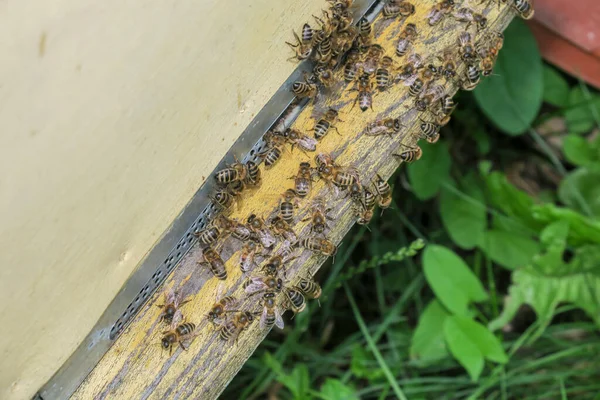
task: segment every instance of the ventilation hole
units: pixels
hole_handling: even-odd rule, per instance
[[[182,244],[177,244],[176,249],[180,249],[181,245]]]
[[[122,322],[118,322],[117,325],[117,329],[121,329],[122,325],[123,326]]]
[[[178,252],[177,254],[177,258],[180,258],[181,254],[181,252]]]

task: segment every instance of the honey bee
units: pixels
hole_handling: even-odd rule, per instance
[[[373,86],[368,74],[364,73],[359,79],[358,88],[351,89],[351,91],[358,91],[358,94],[353,104],[352,109],[358,101],[359,107],[363,112],[370,108],[373,110],[372,103],[372,92]]]
[[[300,291],[306,296],[312,299],[317,299],[321,296],[322,292],[321,286],[318,283],[311,279],[302,278],[295,287]]]
[[[293,257],[284,259],[285,252],[280,252],[277,254],[272,256],[266,263],[262,268],[266,275],[274,277],[278,276],[280,271],[283,272],[285,278],[285,272],[284,265],[296,259],[298,257]]]
[[[413,15],[415,12],[415,8],[413,4],[407,1],[395,0],[388,0],[383,8],[383,14],[384,18],[394,18],[398,16],[407,17]]]
[[[267,148],[258,155],[264,160],[265,168],[270,168],[281,158],[286,140],[285,136],[282,134],[269,131],[263,136],[263,140],[265,141]]]
[[[477,53],[480,59],[480,66],[482,70],[482,74],[485,76],[491,75],[499,52],[503,44],[503,35],[500,33],[493,33],[477,43]]]
[[[284,287],[284,292],[286,296],[287,302],[288,307],[295,313],[300,313],[305,309],[306,305],[306,301],[304,295],[298,290],[295,288]]]
[[[309,77],[305,74],[303,82],[301,81],[294,82],[292,86],[292,91],[296,97],[301,98],[307,98],[305,97],[313,98],[317,95],[318,89],[314,81],[314,77]]]
[[[372,37],[372,24],[364,17],[359,20],[357,28],[358,28],[358,38],[359,45],[367,45],[371,43]]]
[[[441,57],[438,57],[441,62],[442,62],[441,73],[447,80],[452,79],[456,76],[457,72],[457,68],[453,52],[446,49]]]
[[[522,18],[527,20],[532,18],[534,15],[534,9],[530,1],[531,0],[511,0],[513,4],[512,3],[512,7],[516,10],[518,15]]]
[[[460,34],[458,39],[459,51],[460,57],[466,62],[470,62],[477,58],[476,47],[473,43],[472,35],[468,32],[465,31]]]
[[[335,82],[334,74],[331,68],[326,67],[322,65],[317,65],[314,70],[315,75],[318,80],[325,87],[332,87]]]
[[[453,0],[442,0],[434,6],[430,11],[426,18],[428,19],[428,24],[431,26],[437,25],[440,22],[451,12],[455,4]]]
[[[422,150],[417,145],[417,147],[407,150],[404,151],[399,154],[391,154],[394,156],[398,158],[402,161],[408,163],[419,160],[421,158],[422,154]]]
[[[295,192],[298,197],[303,198],[307,196],[310,192],[312,187],[312,168],[308,162],[301,162],[300,165],[299,170],[296,176],[289,178],[295,180],[294,188]]]
[[[321,140],[329,131],[331,129],[335,130],[339,135],[339,132],[334,124],[338,121],[340,121],[338,111],[332,108],[330,108],[319,121],[315,124],[314,129],[314,136],[316,140]]]
[[[280,311],[275,301],[276,293],[272,292],[268,292],[263,295],[263,302],[262,300],[263,310],[261,315],[260,324],[260,329],[266,329],[264,328],[270,329],[274,325],[280,329],[284,329],[284,322]]]
[[[257,164],[252,161],[247,161],[245,165],[246,165],[246,178],[244,182],[248,185],[253,186],[258,186],[261,181],[261,172]]]
[[[385,90],[392,85],[392,80],[390,70],[393,66],[393,61],[390,57],[384,56],[381,60],[381,66],[376,70],[375,74],[376,84],[377,88],[381,91]]]
[[[396,55],[400,57],[404,56],[408,51],[411,46],[412,42],[417,38],[418,34],[416,26],[414,23],[408,23],[400,36],[396,48]]]
[[[335,255],[337,251],[337,247],[333,243],[327,239],[314,237],[311,237],[302,239],[293,246],[296,247],[302,247],[316,253],[321,254],[327,256],[331,256]]]
[[[355,49],[349,51],[347,56],[346,61],[344,68],[344,78],[346,82],[350,82],[354,81],[359,70],[360,58],[361,57],[359,51]]]
[[[247,171],[245,165],[241,163],[236,160],[236,162],[228,167],[218,171],[215,174],[215,179],[217,183],[224,185],[236,181],[240,181],[245,179]]]
[[[333,34],[331,41],[332,41],[332,50],[335,56],[345,53],[351,49],[354,41],[358,33],[356,29],[352,25],[352,18],[346,18],[340,21],[340,26],[343,24],[347,28],[339,28],[337,32]]]
[[[252,213],[247,220],[248,227],[257,235],[259,240],[263,247],[267,249],[272,247],[276,243],[276,239],[275,239],[270,231],[266,226],[264,220]]]
[[[271,221],[270,226],[274,233],[278,236],[280,236],[287,240],[291,242],[296,240],[296,235],[289,225],[284,219],[279,216],[275,216]]]
[[[415,79],[418,77],[417,73],[419,69],[423,68],[423,61],[421,56],[416,53],[412,53],[408,58],[406,64],[402,68],[399,75],[398,74],[397,79],[406,81],[411,79]],[[405,86],[410,86],[412,83],[409,84],[405,82]]]
[[[179,308],[183,305],[189,302],[190,300],[180,301],[182,300],[179,294],[173,290],[169,290],[163,294],[164,296],[164,304],[157,306],[163,310],[159,317],[159,321],[164,322],[170,325],[176,325],[184,318]]]
[[[377,180],[373,181],[376,192],[379,197],[378,200],[378,204],[381,209],[384,210],[390,207],[392,200],[392,191],[391,187],[388,182],[381,178],[380,174],[376,174]]]
[[[318,64],[323,65],[327,65],[331,61],[333,56],[332,45],[331,39],[328,37],[326,37],[317,45],[315,54],[314,59]]]
[[[310,220],[311,222],[311,226],[310,233],[324,234],[324,230],[329,229],[329,227],[326,222],[334,220],[326,214],[332,209],[328,208],[325,208],[323,199],[316,199],[313,204],[312,214],[306,218],[302,220],[304,222]]]
[[[241,250],[240,261],[240,268],[243,273],[250,272],[253,268],[255,264],[255,258],[261,246],[260,244],[251,240],[244,243]]]
[[[252,236],[252,231],[245,225],[240,223],[234,219],[230,219],[220,214],[215,219],[215,225],[219,227],[222,231],[230,234],[235,238],[239,240],[244,242],[250,240]]]
[[[466,72],[466,79],[461,81],[461,89],[468,91],[474,90],[480,81],[480,72],[477,66],[473,64],[468,64]]]
[[[211,199],[215,205],[222,209],[222,210],[226,210],[230,208],[233,204],[234,200],[234,196],[224,190],[220,190],[215,193],[214,197],[211,197]]]
[[[380,61],[384,54],[384,50],[382,46],[376,44],[368,47],[368,49],[366,53],[364,62],[362,64],[363,74],[371,75],[375,73]]]
[[[247,280],[244,287],[244,291],[248,294],[252,294],[265,291],[274,292],[280,292],[283,287],[283,280],[277,276],[280,266],[276,266],[269,270],[270,274],[266,276],[254,276]]]
[[[441,127],[440,125],[430,122],[426,122],[421,119],[420,130],[421,128],[421,136],[425,139],[430,143],[436,143],[439,138],[439,131]]]
[[[224,262],[221,257],[214,249],[210,247],[203,248],[203,261],[198,261],[198,264],[203,265],[209,264],[208,265],[214,276],[221,280],[225,280],[227,278],[227,274]]]
[[[278,210],[278,214],[285,222],[289,223],[293,223],[294,217],[294,210],[298,207],[298,203],[296,199],[297,194],[294,189],[288,189],[281,195],[282,199],[280,200]]]
[[[357,224],[364,225],[368,224],[371,220],[373,216],[376,199],[375,195],[367,188],[364,188],[362,192],[362,197],[359,201],[362,210],[358,214]]]
[[[331,180],[332,183],[339,188],[346,189],[351,186],[359,180],[358,173],[355,168],[348,167],[350,168],[336,168],[333,173],[333,176]]]
[[[469,28],[472,23],[476,24],[478,30],[486,27],[487,23],[487,19],[482,14],[474,12],[472,9],[466,7],[462,7],[454,13],[454,17],[461,22],[468,22],[467,29]]]
[[[441,111],[443,115],[449,116],[453,111],[456,106],[456,104],[451,96],[447,95],[440,100],[441,104]],[[444,124],[439,124],[442,125],[446,125]]]
[[[169,355],[171,355],[173,346],[178,343],[183,350],[187,350],[183,343],[183,342],[193,338],[196,325],[193,323],[186,322],[178,325],[175,329],[167,331],[162,332],[163,336],[161,340],[161,344],[164,350],[169,349]]]
[[[303,151],[307,151],[312,152],[316,151],[317,140],[306,135],[302,133],[297,130],[289,128],[285,133],[285,137],[292,146],[292,150],[295,145]]]
[[[363,187],[360,181],[356,180],[353,184],[348,187],[348,192],[346,196],[346,197],[350,197],[351,199],[355,201],[360,202],[363,194]]]
[[[359,214],[358,218],[356,222],[357,224],[361,225],[365,225],[369,224],[369,223],[373,217],[374,213],[374,209],[372,208],[364,208]]]
[[[445,88],[441,85],[434,85],[429,88],[424,94],[417,98],[415,102],[415,106],[417,110],[422,112],[427,110],[431,105],[440,100],[445,96]]]
[[[295,31],[293,33],[296,40],[296,45],[289,42],[285,42],[295,51],[295,55],[289,59],[295,59],[301,61],[309,58],[312,52],[312,46],[313,30],[309,24],[305,23],[302,30],[302,39],[299,38]]]
[[[373,122],[368,124],[364,131],[365,135],[370,136],[389,135],[390,137],[394,134],[399,132],[403,126],[398,118],[386,118],[381,120],[377,120]]]
[[[348,10],[353,5],[354,1],[355,0],[326,0],[333,5],[330,7],[336,12],[344,12]]]
[[[202,244],[206,246],[210,245],[218,240],[221,235],[220,230],[215,226],[209,226],[209,227],[198,232],[193,233],[199,240]]]
[[[235,315],[233,319],[227,321],[221,326],[219,336],[223,340],[228,341],[232,339],[237,340],[239,334],[251,324],[254,320],[254,316],[249,311],[245,311],[239,313]]]
[[[221,298],[216,302],[213,305],[207,315],[207,318],[211,323],[216,324],[218,320],[222,319],[226,313],[234,311],[232,308],[238,305],[238,301],[235,297],[231,296],[226,296]]]

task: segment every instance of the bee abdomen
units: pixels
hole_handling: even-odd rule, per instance
[[[177,333],[182,336],[185,335],[192,333],[195,330],[196,326],[194,323],[188,323],[190,322],[186,323],[183,323],[177,326]]]

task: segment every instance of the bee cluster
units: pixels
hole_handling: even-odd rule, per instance
[[[365,179],[353,165],[344,165],[332,153],[316,150],[332,131],[341,136],[352,132],[338,132],[341,107],[326,106],[315,115],[312,134],[279,124],[262,137],[267,148],[259,154],[263,167],[252,161],[243,163],[238,160],[214,174],[218,189],[211,200],[221,209],[209,226],[196,234],[202,249],[202,258],[197,264],[209,269],[216,278],[225,281],[229,275],[219,250],[225,239],[231,238],[239,243],[239,268],[246,277],[240,297],[219,294],[206,317],[218,330],[219,337],[226,341],[235,339],[258,317],[262,329],[285,326],[281,315],[288,309],[297,314],[306,308],[306,298],[318,299],[322,289],[311,277],[302,277],[294,282],[287,275],[291,262],[307,251],[322,257],[336,256],[337,247],[328,236],[333,208],[328,207],[327,195],[351,203],[357,224],[365,225],[370,222],[377,206],[383,211],[392,205],[392,188],[377,172]],[[294,51],[293,60],[310,60],[315,65],[311,74],[306,74],[303,81],[293,83],[292,90],[297,98],[315,98],[318,93],[340,83],[349,95],[356,92],[351,109],[357,104],[363,113],[373,109],[373,97],[394,87],[405,88],[410,103],[409,112],[419,113],[414,142],[423,139],[430,143],[438,142],[441,127],[448,123],[456,105],[450,94],[456,89],[473,90],[483,76],[491,76],[503,39],[502,33],[487,30],[486,6],[501,6],[506,3],[522,18],[532,18],[533,9],[529,0],[483,0],[476,6],[466,0],[435,0],[425,16],[419,13],[412,2],[400,0],[386,0],[378,20],[381,24],[399,24],[392,54],[386,54],[386,47],[376,42],[375,27],[366,17],[355,23],[351,12],[353,0],[328,0],[329,6],[322,16],[315,16],[316,28],[304,23],[300,36],[294,32],[295,43],[286,42]],[[272,214],[266,217],[251,213],[240,220],[230,217],[231,209],[247,189],[258,188],[262,181],[262,174],[273,168],[285,153],[295,150],[316,155],[301,160],[289,186],[280,196]],[[392,154],[401,162],[418,161],[422,153],[418,145],[407,145],[398,140],[400,131],[413,129],[402,124],[403,117],[387,117],[369,121],[355,132],[368,138],[386,137],[401,148]],[[160,319],[171,327],[163,333],[162,346],[169,349],[198,335],[197,325],[184,320],[179,307],[187,302],[172,292],[167,292]],[[417,52],[416,41],[425,39],[424,31],[441,28],[448,22],[465,26],[448,32],[455,34],[449,46],[438,53],[425,57]],[[315,181],[323,181],[326,194],[311,195]]]

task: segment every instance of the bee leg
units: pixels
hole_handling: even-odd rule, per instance
[[[341,135],[338,129],[336,129],[338,128],[334,126],[330,127],[333,128],[336,132],[337,134],[341,136]]]
[[[188,351],[188,348],[185,347],[181,341],[180,340],[179,345],[184,351]]]

